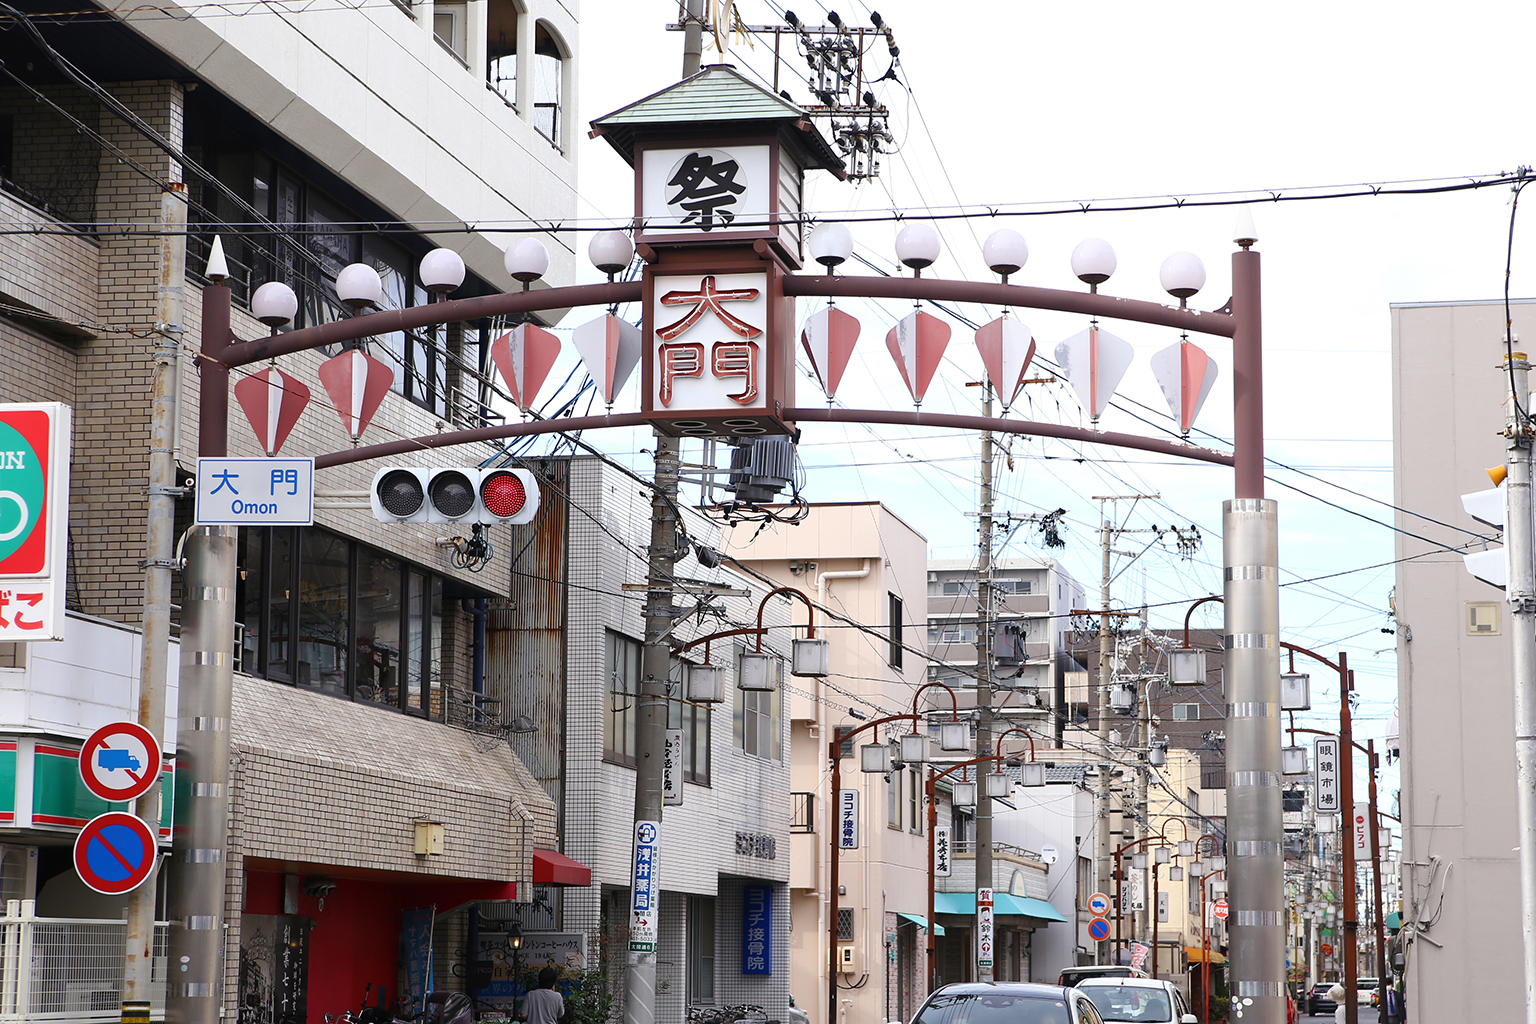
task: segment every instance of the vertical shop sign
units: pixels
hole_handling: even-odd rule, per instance
[[[764,885],[748,885],[743,888],[743,936],[741,973],[747,975],[772,975],[773,887]]]
[[[632,866],[632,899],[629,949],[631,953],[654,953],[657,948],[658,934],[657,917],[659,894],[659,879],[657,862],[660,822],[639,820],[635,825],[634,846]]]

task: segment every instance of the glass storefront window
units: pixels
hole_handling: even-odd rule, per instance
[[[354,691],[357,699],[398,706],[400,696],[402,585],[403,566],[401,562],[370,550],[359,558],[357,601],[356,682]]]
[[[267,647],[265,671],[271,677],[290,681],[289,651],[292,573],[293,565],[293,532],[289,529],[278,528],[271,532],[269,569],[265,580],[268,614],[266,631]]]
[[[350,542],[343,537],[320,530],[305,530],[302,535],[302,549],[298,615],[296,684],[339,695],[346,694],[349,618]]]

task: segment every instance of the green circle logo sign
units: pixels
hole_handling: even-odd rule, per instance
[[[0,566],[30,539],[46,510],[46,480],[38,454],[24,436],[8,423],[0,422]]]

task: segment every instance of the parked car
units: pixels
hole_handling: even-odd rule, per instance
[[[1085,980],[1109,977],[1128,977],[1145,978],[1150,977],[1144,971],[1123,965],[1088,965],[1064,969],[1059,975],[1057,984],[1066,987],[1074,987]]]
[[[1336,1004],[1327,995],[1334,982],[1318,982],[1313,987],[1307,999],[1307,1014],[1313,1016],[1331,1012],[1336,1008]]]
[[[914,1018],[912,1024],[1103,1024],[1103,1020],[1093,1002],[1079,989],[1041,984],[1009,982],[974,982],[946,985],[930,994]]]
[[[1099,977],[1081,981],[1075,990],[1086,994],[1092,1001],[1105,1022],[1129,1021],[1162,1024],[1196,1024],[1198,1019],[1191,1011],[1178,988],[1169,982],[1145,977]]]

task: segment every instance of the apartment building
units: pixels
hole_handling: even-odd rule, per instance
[[[463,225],[568,218],[576,207],[570,140],[577,30],[573,7],[548,1],[400,2],[351,8],[233,10],[217,5],[165,5],[59,19],[26,4],[0,45],[0,215],[17,233],[0,258],[0,332],[9,355],[0,402],[62,402],[74,410],[65,640],[2,646],[0,758],[14,761],[0,886],[45,919],[121,920],[122,900],[88,892],[73,875],[68,848],[83,822],[106,805],[85,793],[72,766],[81,741],[99,725],[134,716],[142,598],[153,339],[159,331],[182,341],[178,483],[189,481],[197,452],[199,331],[205,263],[215,233],[228,256],[238,338],[269,334],[247,305],[258,284],[281,279],[298,294],[297,326],[343,317],[333,282],[342,265],[364,261],[380,272],[386,308],[425,302],[416,266],[437,245],[460,252],[468,270],[460,296],[510,289],[497,237]],[[483,698],[506,680],[486,679],[486,607],[511,591],[506,559],[479,574],[457,566],[430,526],[384,526],[359,508],[324,507],[311,527],[247,529],[240,535],[231,827],[226,874],[224,1008],[310,1022],[358,1003],[368,985],[388,1003],[419,989],[429,969],[438,987],[465,986],[497,950],[468,951],[479,901],[528,901],[532,884],[585,884],[560,857],[555,803],[505,742],[513,724]],[[501,398],[484,356],[495,323],[474,322],[449,330],[389,333],[366,345],[394,374],[371,433],[407,438],[492,421]],[[31,989],[34,1012],[116,1020],[121,991],[111,970],[82,973],[83,958],[69,954]],[[283,454],[319,455],[354,444],[327,403],[313,402],[287,441]],[[366,492],[373,468],[365,464],[320,473],[322,492]],[[280,368],[323,396],[315,368],[328,352],[282,358]],[[570,240],[548,236],[552,281],[570,280],[575,262]],[[415,464],[480,464],[497,449],[427,453]],[[237,411],[230,427],[230,455],[264,454]],[[175,753],[176,657],[173,649],[166,750]],[[426,854],[415,852],[421,826],[438,828]],[[178,530],[191,525],[191,501],[178,502]],[[496,549],[515,552],[518,542],[501,526]],[[167,965],[156,965],[158,1016]]]

